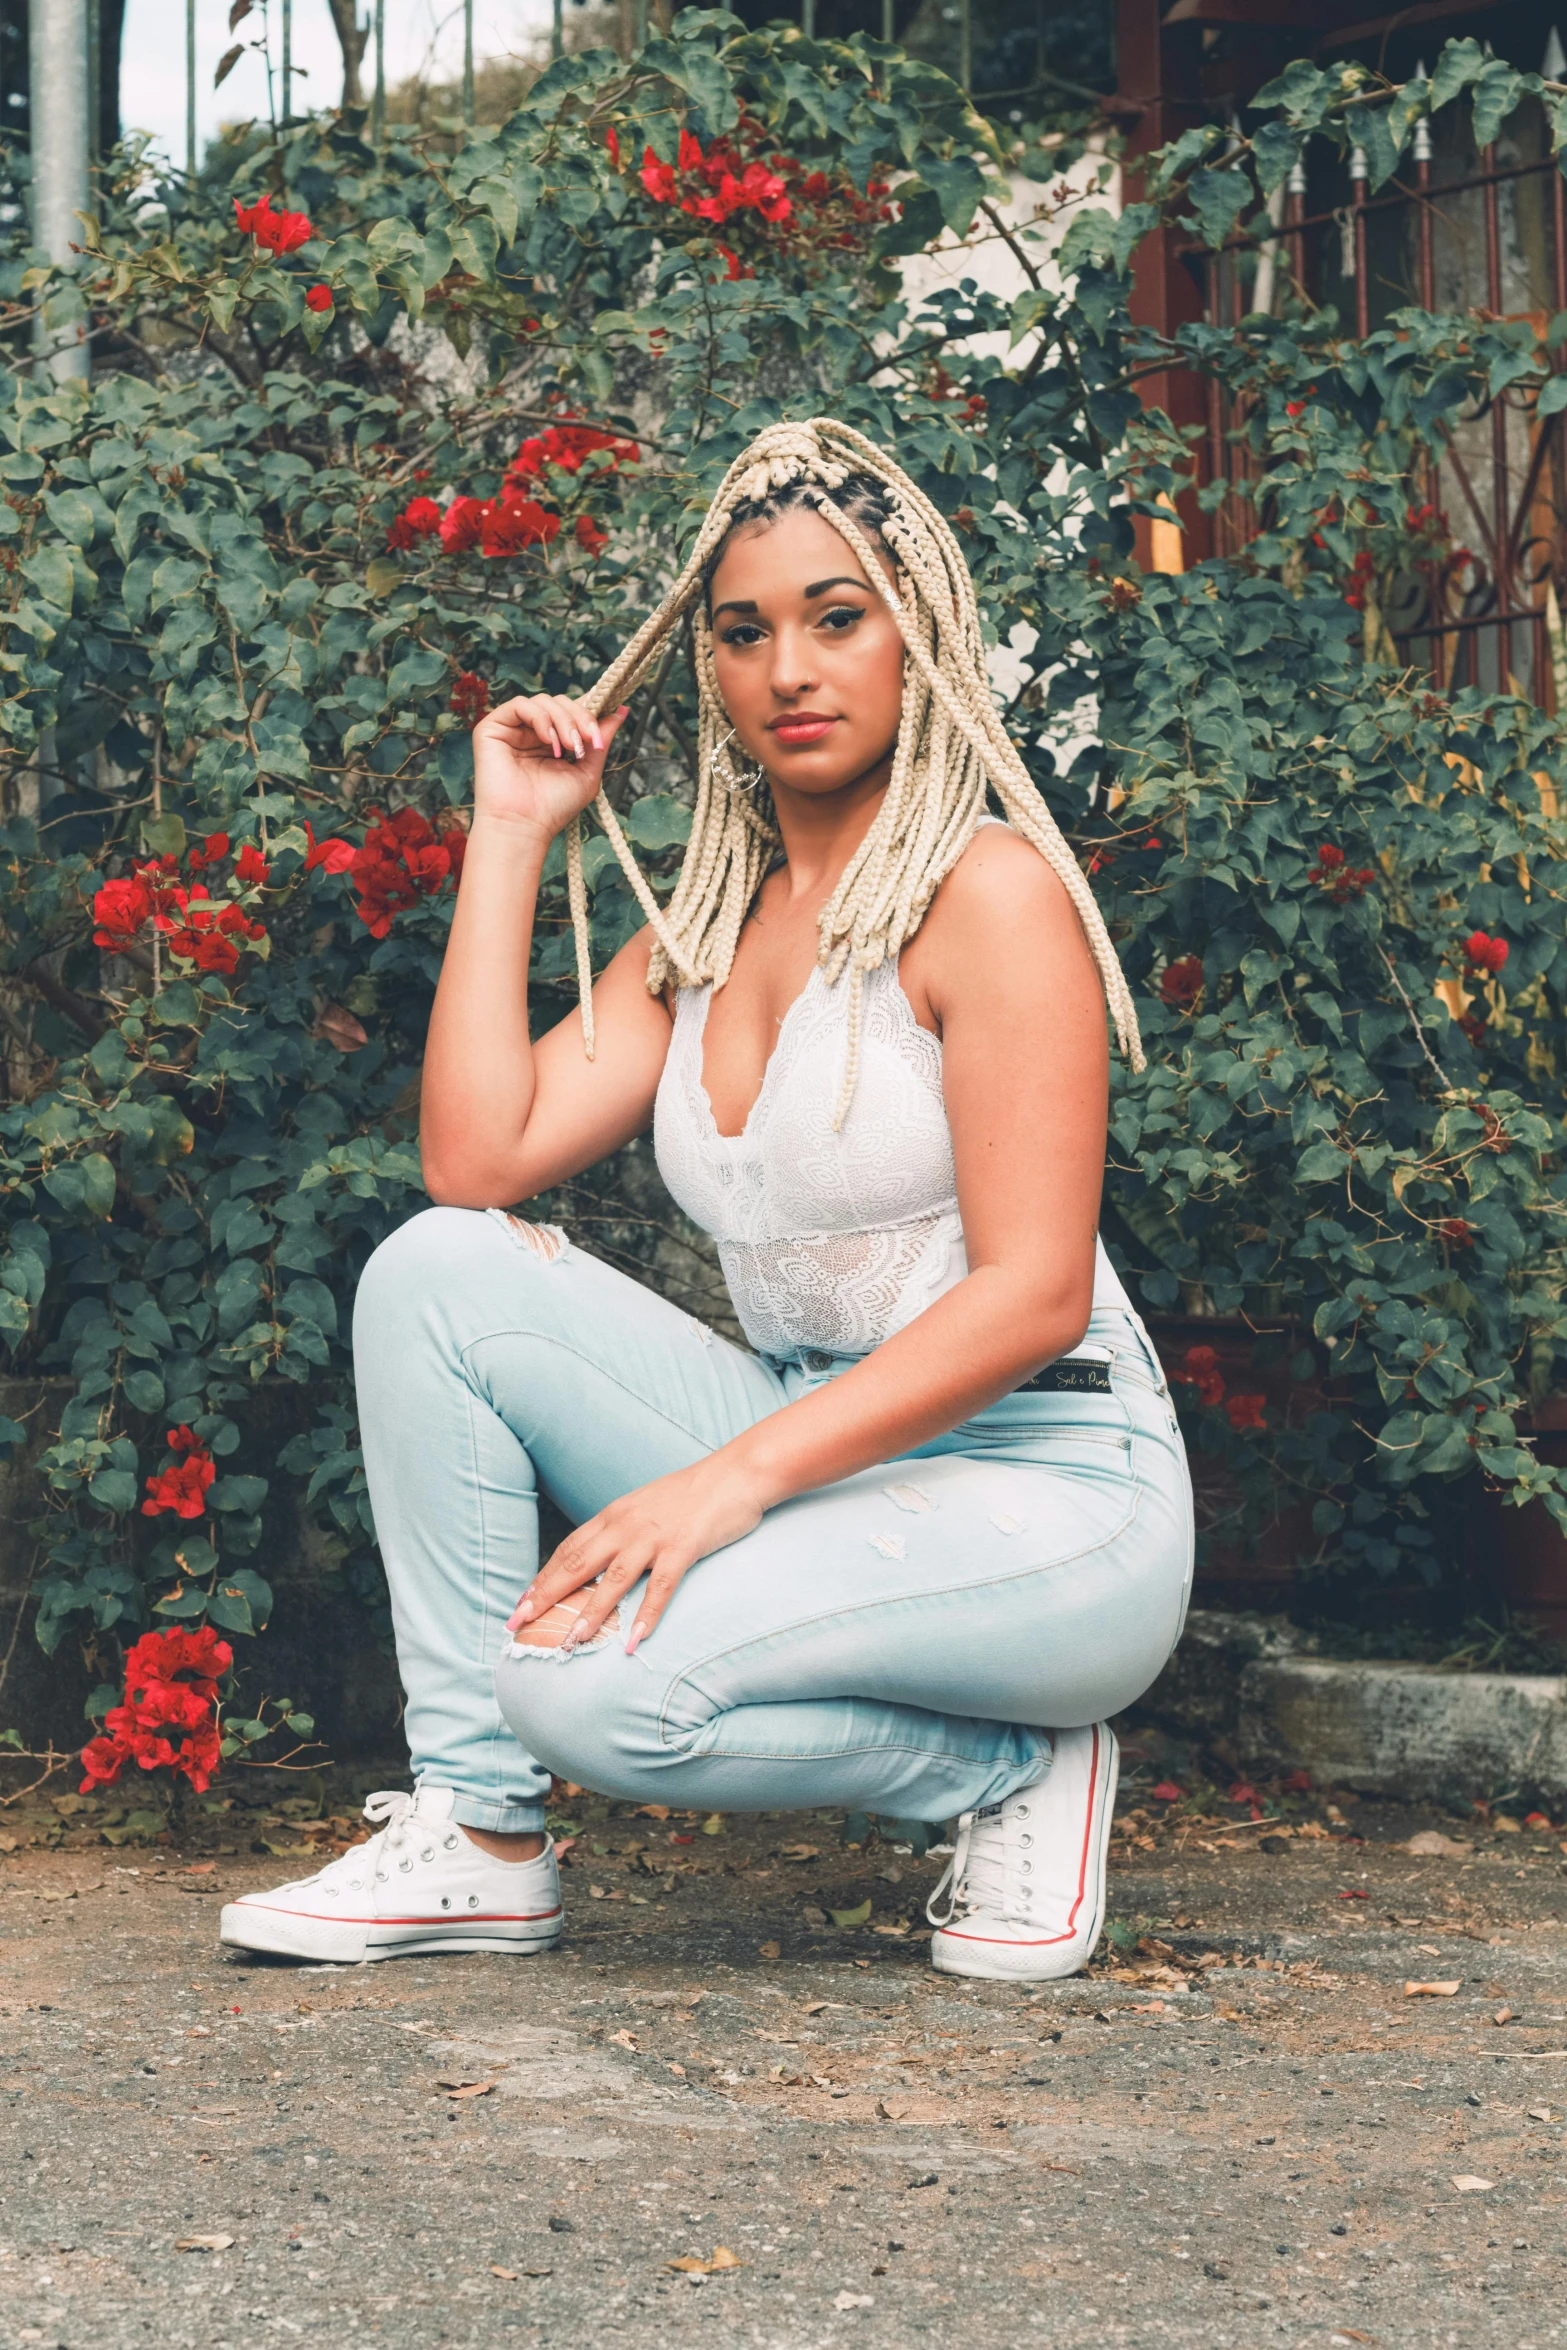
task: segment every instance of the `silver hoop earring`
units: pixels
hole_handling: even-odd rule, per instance
[[[752,795],[765,780],[764,770],[757,764],[749,775],[742,772],[737,774],[731,769],[730,789],[739,788]],[[717,775],[719,754],[736,738],[737,728],[732,727],[727,735],[715,744],[709,759],[709,777]]]

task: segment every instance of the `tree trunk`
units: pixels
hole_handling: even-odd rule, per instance
[[[341,104],[345,107],[362,105],[364,101],[360,70],[368,42],[370,29],[368,21],[362,26],[357,22],[357,0],[327,0],[342,53],[344,72]]]

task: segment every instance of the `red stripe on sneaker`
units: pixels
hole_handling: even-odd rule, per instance
[[[1095,1820],[1095,1803],[1100,1752],[1100,1725],[1093,1725],[1093,1743],[1089,1795],[1081,1853],[1077,1893],[1070,1912],[1067,1930],[1061,1935],[1024,1941],[1011,1937],[993,1937],[961,1932],[949,1926],[937,1930],[950,1939],[967,1939],[1002,1947],[1020,1948],[1049,1947],[1073,1938],[1077,1918],[1087,1887],[1087,1877]]]
[[[505,1913],[459,1912],[409,1917],[367,1917],[341,1913],[313,1913],[243,1898],[233,1906],[246,1911],[317,1922],[348,1925],[437,1925],[542,1922],[563,1914],[563,1904],[539,1913]]]

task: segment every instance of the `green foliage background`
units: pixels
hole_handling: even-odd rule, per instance
[[[171,1618],[252,1632],[271,1609],[265,1561],[305,1508],[373,1618],[382,1599],[346,1375],[351,1292],[368,1251],[420,1204],[416,1076],[452,896],[429,895],[373,940],[342,877],[306,868],[307,831],[359,841],[371,809],[462,807],[472,764],[450,691],[467,670],[505,692],[585,687],[660,592],[730,456],[778,412],[834,411],[886,440],[960,528],[996,635],[1031,647],[1009,715],[1036,775],[1094,871],[1143,1006],[1149,1074],[1118,1078],[1105,1232],[1145,1302],[1293,1317],[1298,1371],[1332,1370],[1331,1404],[1295,1436],[1191,1418],[1258,1494],[1290,1485],[1313,1500],[1320,1556],[1382,1574],[1442,1571],[1447,1487],[1478,1474],[1563,1507],[1513,1417],[1559,1376],[1563,946],[1560,730],[1513,697],[1438,697],[1399,668],[1375,619],[1410,560],[1405,521],[1425,444],[1507,385],[1554,407],[1563,386],[1515,327],[1410,315],[1361,345],[1320,312],[1186,335],[1184,358],[1246,394],[1263,530],[1245,558],[1144,579],[1131,559],[1132,516],[1185,477],[1184,445],[1135,395],[1154,350],[1128,321],[1128,255],[1151,214],[1079,208],[1056,279],[1027,235],[1015,240],[1032,287],[1009,309],[970,284],[912,305],[892,264],[941,233],[1005,221],[993,134],[944,77],[868,40],[823,45],[690,9],[629,68],[607,51],[563,59],[494,138],[399,130],[379,155],[343,117],[226,141],[192,190],[127,157],[72,280],[18,248],[0,280],[13,320],[85,310],[95,333],[92,383],[53,388],[20,362],[0,385],[0,764],[7,794],[0,901],[7,1090],[0,1108],[0,1327],[19,1372],[69,1374],[75,1389],[43,1454],[41,1641],[81,1640],[109,1683],[119,1642]],[[90,903],[105,879],[220,830],[265,851],[270,883],[244,902],[270,935],[230,978],[96,949]],[[1398,92],[1295,67],[1240,157],[1193,133],[1151,191],[1217,240],[1255,213],[1305,134],[1397,146],[1438,91]],[[548,476],[560,538],[505,561],[386,543],[411,495],[493,494],[518,443],[564,407],[636,438],[642,461]],[[748,138],[829,174],[830,194],[782,232],[744,214],[718,228],[648,200],[635,171],[644,143],[672,158],[681,133]],[[655,872],[673,878],[690,794],[691,685],[678,661],[638,708],[611,786]],[[568,1210],[583,1237],[678,1289],[708,1277],[634,1149],[575,1189]],[[200,1531],[137,1511],[167,1428],[188,1421],[220,1462]],[[1433,995],[1476,926],[1511,944],[1472,1038]],[[266,190],[313,222],[313,241],[279,262],[236,233],[231,204]],[[547,1012],[565,1008],[570,949],[558,872],[546,893],[534,977]],[[634,906],[601,842],[588,852],[597,957],[629,934]],[[1440,103],[1542,103],[1537,81],[1449,67]],[[1340,901],[1312,878],[1324,840],[1376,880]],[[1099,698],[1101,744],[1066,766],[1055,753],[1084,694]],[[1166,1003],[1161,975],[1197,955],[1202,994]],[[1367,610],[1343,600],[1357,556],[1371,559]],[[297,1433],[277,1448],[277,1394],[298,1395]],[[895,208],[880,221],[854,197],[879,175]],[[596,558],[572,534],[579,513],[609,534]]]

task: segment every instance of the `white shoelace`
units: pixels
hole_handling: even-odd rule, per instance
[[[363,1816],[372,1823],[386,1823],[366,1842],[338,1855],[311,1877],[294,1882],[341,1885],[349,1883],[356,1874],[375,1870],[384,1852],[396,1849],[409,1839],[409,1824],[416,1806],[418,1796],[391,1790],[371,1793],[363,1806]]]
[[[999,1911],[1003,1900],[1002,1825],[1000,1817],[983,1818],[977,1813],[965,1813],[960,1819],[952,1857],[926,1904],[927,1920],[938,1927],[950,1924],[955,1916],[981,1910]],[[946,1911],[939,1914],[937,1906],[945,1892],[948,1896]]]

